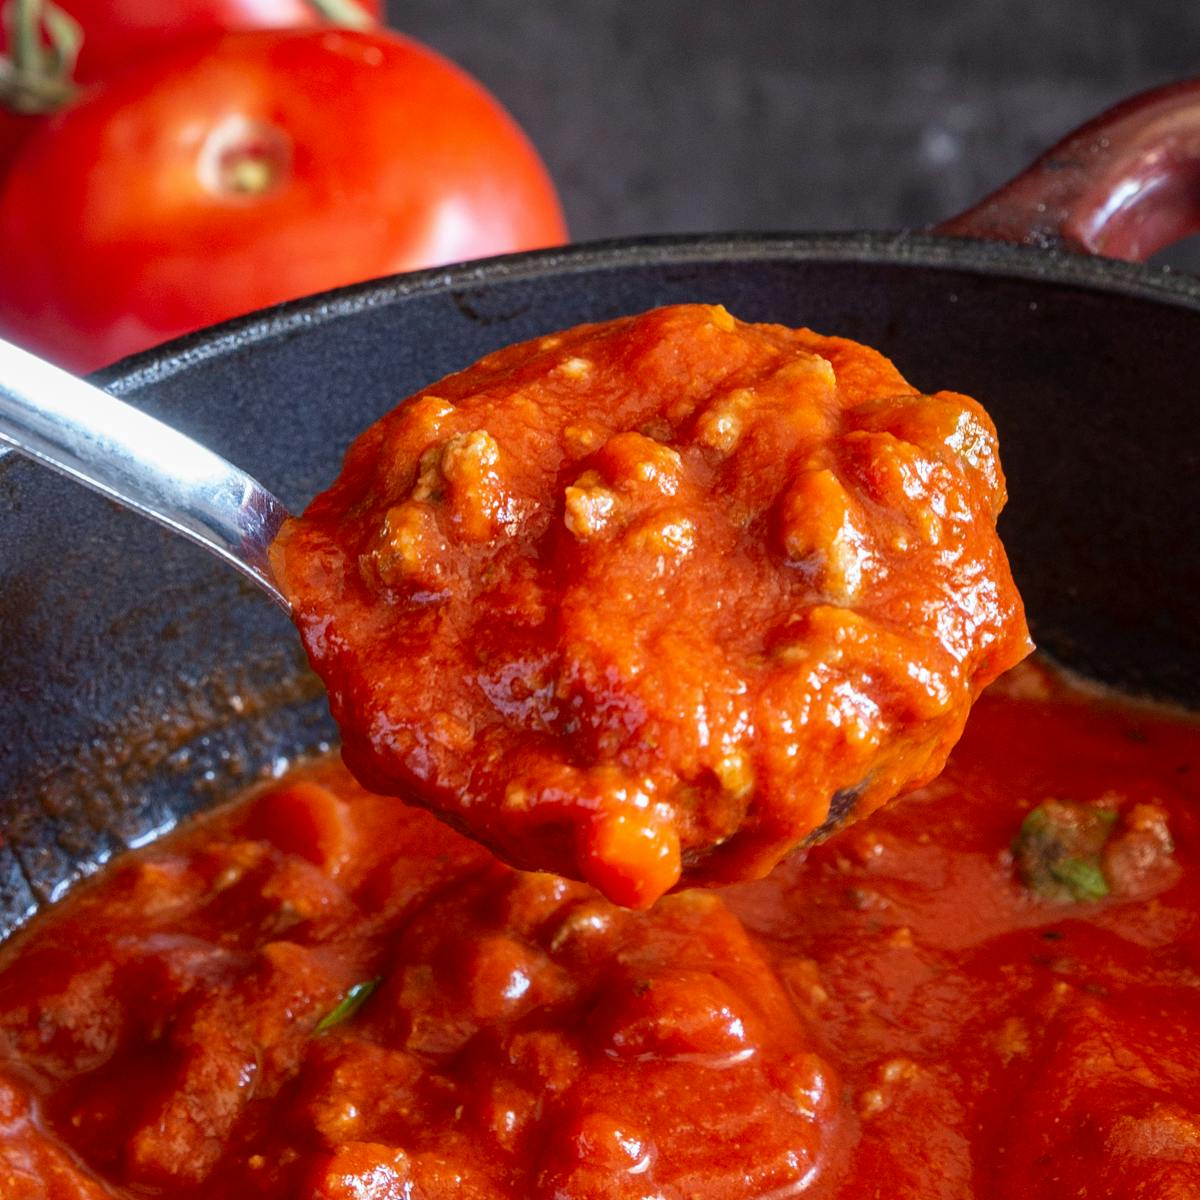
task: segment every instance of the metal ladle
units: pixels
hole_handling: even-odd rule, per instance
[[[15,345],[0,339],[0,447],[5,445],[197,543],[247,576],[287,611],[291,607],[272,577],[266,551],[289,513],[280,500],[248,474],[181,432]]]

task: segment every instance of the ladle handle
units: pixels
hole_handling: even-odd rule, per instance
[[[194,541],[246,574],[286,609],[288,604],[271,577],[266,551],[288,512],[279,500],[254,479],[201,444],[151,416],[6,341],[0,340],[0,442]]]
[[[1039,157],[1028,169],[963,213],[935,227],[938,233],[1001,240],[1142,262],[1157,251],[1200,230],[1200,78],[1149,90],[1122,102],[1077,129]]]

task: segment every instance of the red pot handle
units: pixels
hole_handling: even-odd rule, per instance
[[[1028,169],[965,212],[935,227],[936,233],[1000,240],[1140,261],[1184,237],[1200,231],[1200,78],[1149,90],[1123,102],[1080,127],[1038,158]]]

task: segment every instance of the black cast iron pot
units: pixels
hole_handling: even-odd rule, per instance
[[[809,325],[877,345],[922,389],[951,388],[978,396],[997,420],[1011,497],[1002,528],[1040,647],[1067,665],[1127,689],[1200,706],[1200,280],[1072,251],[1138,258],[1200,224],[1200,83],[1140,96],[1063,141],[1016,181],[936,234],[671,238],[534,253],[366,284],[247,318],[118,365],[101,382],[243,465],[296,509],[333,478],[350,438],[409,392],[501,345],[566,326],[681,301],[723,302],[740,318]],[[326,747],[335,731],[289,622],[267,599],[192,545],[11,454],[0,460],[0,938],[112,855],[146,840],[297,754]],[[944,234],[1021,239],[1026,248]]]

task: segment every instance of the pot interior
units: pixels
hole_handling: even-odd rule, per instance
[[[410,392],[504,344],[575,324],[681,301],[721,302],[742,319],[807,325],[867,342],[889,354],[915,386],[967,392],[984,402],[998,424],[1011,501],[1000,525],[1042,650],[1078,671],[1128,690],[1200,707],[1200,439],[1196,434],[1196,381],[1200,376],[1200,289],[1144,269],[1067,263],[1005,248],[848,237],[803,239],[681,240],[527,256],[377,284],[307,301],[191,339],[109,372],[110,387],[239,462],[296,509],[334,477],[351,437]],[[287,619],[237,575],[186,542],[11,454],[0,461],[0,938],[122,848],[137,845],[295,755],[324,749],[335,736],[323,699]]]

